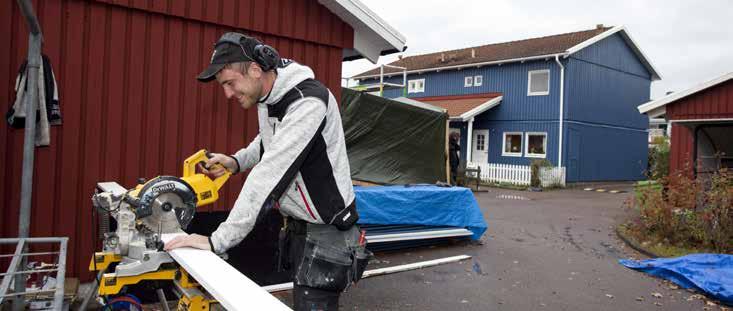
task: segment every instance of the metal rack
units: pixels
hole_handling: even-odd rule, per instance
[[[64,287],[66,263],[66,258],[68,237],[42,237],[40,238],[6,238],[0,239],[0,245],[5,244],[17,244],[14,253],[10,254],[0,254],[0,258],[12,257],[11,262],[6,272],[1,274],[2,280],[0,283],[0,305],[8,298],[14,297],[19,298],[33,296],[53,294],[54,299],[52,305],[48,306],[50,310],[62,310],[64,298]],[[28,291],[25,287],[25,277],[30,274],[45,273],[52,273],[55,272],[56,285],[50,288],[42,288]],[[55,267],[48,269],[31,269],[25,270],[24,262],[26,262],[28,257],[37,256],[48,256],[56,254]],[[35,243],[38,244],[58,243],[58,252],[28,252],[28,246]],[[15,291],[9,292],[10,286],[13,279],[16,279]],[[18,280],[23,280],[19,285]],[[16,308],[20,308],[18,304],[16,304]],[[17,289],[22,287],[22,291]]]
[[[374,95],[383,96],[385,89],[394,88],[402,88],[404,89],[407,85],[407,76],[406,67],[394,66],[395,65],[381,64],[380,67],[380,79],[379,83],[373,84],[360,85],[352,87],[348,87],[348,81],[354,78],[344,78],[346,81],[346,87],[359,91],[374,92]],[[397,83],[387,82],[384,81],[385,75],[385,67],[400,70],[400,72],[394,73],[389,73],[389,75],[397,74],[401,74],[403,79],[401,84]]]

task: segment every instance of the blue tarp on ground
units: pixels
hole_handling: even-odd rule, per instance
[[[685,288],[693,288],[719,300],[724,303],[729,305],[733,304],[733,255],[713,254],[694,254],[675,258],[662,258],[642,260],[619,260],[621,264],[629,268],[645,272],[649,274],[669,280]]]
[[[461,187],[441,187],[430,185],[411,185],[409,186],[389,186],[355,187],[357,209],[360,217],[359,223],[387,225],[392,224],[409,224],[439,226],[451,226],[465,228],[473,232],[472,239],[478,240],[487,229],[487,225],[480,210],[477,202],[470,189]]]

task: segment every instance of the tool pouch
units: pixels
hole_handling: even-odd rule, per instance
[[[365,248],[366,245],[358,245],[353,251],[353,283],[357,282],[361,279],[369,261],[373,257],[373,253]]]
[[[343,291],[360,279],[371,254],[364,246],[358,245],[359,230],[357,225],[350,229],[342,231],[330,225],[323,225],[309,224],[303,247],[303,252],[294,275],[294,282],[298,285],[339,292]]]

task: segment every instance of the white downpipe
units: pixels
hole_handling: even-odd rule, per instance
[[[380,81],[379,96],[382,97],[383,97],[384,81],[384,65],[381,65],[380,68]]]
[[[472,162],[472,147],[473,149],[472,142],[472,132],[474,119],[473,117],[468,120],[467,137],[467,143],[466,158],[466,162]]]
[[[560,68],[560,80],[559,95],[560,99],[559,112],[559,117],[558,150],[558,163],[557,167],[560,168],[562,167],[563,140],[563,133],[564,111],[564,67],[561,63],[559,59],[559,55],[555,55],[555,60]]]

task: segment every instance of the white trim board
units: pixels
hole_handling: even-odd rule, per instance
[[[408,98],[404,97],[400,97],[398,98],[392,99],[392,100],[406,104],[416,107],[433,111],[441,113],[447,113],[447,110],[437,106],[431,105],[427,103],[422,102]]]
[[[390,267],[381,268],[365,271],[361,279],[376,276],[419,269],[465,260],[472,258],[470,255],[460,255],[432,260]],[[292,282],[285,283],[266,286],[262,287],[270,293],[282,291],[290,290],[294,287]]]
[[[293,310],[238,271],[217,255],[210,251],[188,248],[179,248],[168,252],[179,265],[183,268],[223,306],[229,311],[248,310]],[[162,241],[167,242],[179,234],[162,234]]]
[[[658,108],[662,108],[668,104],[688,96],[725,82],[733,78],[733,72],[724,75],[704,82],[686,90],[680,92],[676,92],[663,97],[656,100],[650,101],[637,107],[640,113],[653,115],[654,117],[665,113],[664,109],[657,110]],[[650,113],[655,110],[657,112]]]
[[[467,121],[472,118],[500,104],[503,99],[503,96],[499,96],[489,100],[478,106],[464,113],[459,116],[450,118],[452,122],[453,121]]]
[[[455,237],[470,236],[474,234],[470,231],[463,228],[459,228],[455,229],[433,230],[420,232],[398,233],[385,234],[366,236],[367,243],[377,243],[399,241],[418,240],[449,237]]]

